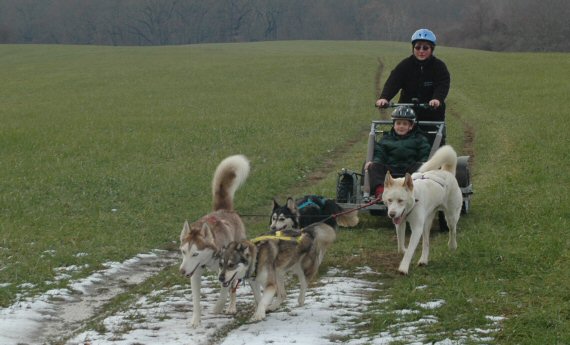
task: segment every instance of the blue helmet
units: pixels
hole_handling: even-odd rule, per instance
[[[411,40],[411,41],[413,45],[416,41],[421,40],[431,42],[435,47],[436,43],[436,38],[435,34],[431,31],[427,29],[419,29],[412,35]]]

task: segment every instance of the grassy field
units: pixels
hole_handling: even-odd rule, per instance
[[[154,248],[174,248],[184,219],[195,219],[211,208],[210,179],[216,164],[229,154],[243,153],[252,160],[252,175],[236,197],[236,206],[242,214],[264,215],[269,213],[271,198],[317,192],[334,198],[336,172],[342,167],[359,168],[363,161],[368,123],[380,116],[373,106],[376,94],[375,78],[380,58],[385,66],[382,82],[391,68],[409,52],[409,45],[384,42],[296,42],[221,44],[168,47],[121,47],[0,45],[0,74],[2,78],[0,125],[0,306],[11,305],[22,291],[31,295],[67,282],[54,281],[54,268],[73,265],[86,267],[72,277],[87,275],[106,261],[125,259]],[[570,61],[568,54],[497,53],[438,47],[435,54],[445,60],[452,74],[452,88],[448,101],[448,140],[459,152],[473,155],[472,177],[475,191],[471,213],[460,220],[457,252],[448,252],[445,235],[433,234],[431,263],[427,268],[412,267],[409,278],[396,275],[398,259],[392,226],[385,220],[365,216],[357,229],[343,229],[325,264],[339,266],[369,265],[381,272],[390,292],[392,302],[375,307],[399,309],[418,300],[443,299],[447,304],[434,312],[440,322],[433,325],[434,341],[460,330],[483,325],[485,315],[506,315],[502,331],[495,335],[497,344],[570,344],[570,253],[568,185],[570,113],[565,103],[569,93]],[[376,317],[373,309],[368,319],[371,333],[387,328],[392,320]],[[268,218],[252,216],[246,218],[251,234],[263,232]],[[415,288],[426,285],[430,287],[426,292]]]

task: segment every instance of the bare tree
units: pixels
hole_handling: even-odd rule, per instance
[[[278,29],[281,24],[283,14],[286,12],[285,3],[279,0],[260,0],[257,4],[256,14],[263,26],[263,34],[262,38],[265,40],[278,40]]]
[[[551,50],[568,51],[570,47],[568,39],[570,32],[570,27],[568,24],[568,20],[570,13],[570,2],[563,0],[545,0],[539,1],[521,0],[517,2],[509,2],[508,9],[512,15],[510,20],[513,37],[512,47],[516,50],[544,51]]]
[[[144,5],[139,12],[136,13],[129,27],[130,32],[137,36],[142,44],[159,45],[170,44],[171,33],[175,32],[171,22],[173,19],[178,0],[146,0]]]
[[[183,44],[200,43],[206,41],[208,37],[207,32],[206,23],[207,16],[211,9],[205,1],[197,0],[185,1],[178,6],[177,5],[176,13],[178,24],[176,25],[180,27],[179,34],[180,36],[178,42]]]
[[[570,1],[566,0],[436,0],[429,2],[422,0],[210,0],[23,0],[0,0],[0,42],[37,43],[64,43],[134,45],[184,44],[210,42],[232,42],[286,39],[374,39],[398,41],[408,41],[412,32],[422,26],[435,31],[441,44],[491,50],[570,51],[568,18],[570,14]]]
[[[17,27],[16,29],[21,42],[26,43],[40,42],[39,37],[41,37],[42,29],[41,25],[44,21],[42,19],[42,15],[46,10],[45,4],[39,3],[32,0],[24,0],[14,5],[14,10],[17,17]]]

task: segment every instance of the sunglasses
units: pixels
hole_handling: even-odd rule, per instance
[[[420,51],[418,50],[427,51],[431,49],[431,46],[427,45],[418,45],[414,46],[414,49]]]

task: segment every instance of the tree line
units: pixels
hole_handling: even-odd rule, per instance
[[[570,15],[570,0],[473,0],[469,1],[445,0],[256,0],[0,0],[0,43],[94,44],[99,45],[168,45],[225,42],[241,42],[283,40],[374,40],[407,41],[415,29],[425,27],[432,29],[437,35],[442,45],[498,51],[570,51],[570,27],[567,23]]]

